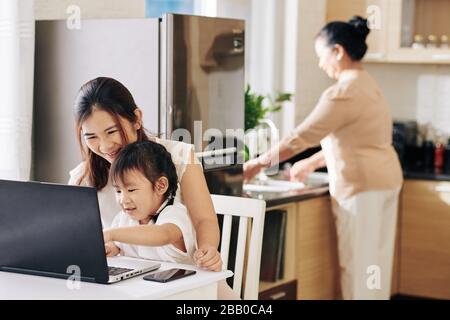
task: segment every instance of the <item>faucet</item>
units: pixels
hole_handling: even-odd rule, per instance
[[[273,121],[270,119],[265,118],[259,121],[260,129],[262,129],[262,126],[265,125],[269,128],[270,132],[270,136],[268,137],[262,136],[268,139],[266,141],[267,143],[267,150],[263,150],[266,151],[272,147],[279,142],[279,133],[278,129]],[[274,175],[278,173],[278,167],[274,169],[270,168],[269,168],[262,170],[258,176],[258,179],[263,181],[267,180],[267,176],[270,175],[270,176]]]
[[[278,142],[279,140],[279,133],[277,128],[275,124],[271,119],[266,118],[259,121],[260,124],[265,124],[269,127],[270,131],[270,136],[271,146],[273,142],[273,141]]]

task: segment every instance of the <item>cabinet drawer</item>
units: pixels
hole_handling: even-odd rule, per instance
[[[282,284],[273,288],[268,289],[259,293],[259,300],[296,300],[297,298],[297,280],[293,280],[284,284]]]

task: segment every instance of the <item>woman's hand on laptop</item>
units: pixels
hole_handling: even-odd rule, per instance
[[[113,243],[115,242],[110,241],[105,243],[105,248],[106,256],[110,257],[118,255],[120,253],[120,249]]]

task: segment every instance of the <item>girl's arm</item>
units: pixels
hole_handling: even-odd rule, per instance
[[[162,246],[175,243],[181,239],[182,239],[182,232],[175,224],[167,223],[168,224],[156,225],[142,225],[131,227],[125,227],[115,228],[104,231],[104,239],[105,243],[111,241],[123,242],[128,244],[148,246]]]
[[[117,247],[114,242],[110,241],[105,243],[105,250],[106,254],[108,257],[115,256],[120,254],[120,248]]]
[[[187,208],[196,232],[198,248],[194,255],[197,265],[208,270],[220,270],[222,263],[218,249],[220,237],[220,231],[217,218],[203,172],[202,168],[199,164],[195,164],[194,159],[195,155],[192,151],[191,158],[192,161],[188,164],[180,184],[184,202]]]

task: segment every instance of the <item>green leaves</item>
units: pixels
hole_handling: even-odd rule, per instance
[[[274,100],[271,96],[265,96],[254,93],[251,92],[250,85],[247,85],[245,93],[245,130],[251,129],[257,126],[260,120],[264,119],[267,113],[277,112],[281,110],[283,102],[291,101],[292,95],[291,93],[278,93]],[[268,105],[264,106],[264,101],[266,99],[269,101]]]
[[[250,152],[248,146],[244,144],[244,148],[243,152],[244,156],[244,160],[245,162],[249,160],[250,160]]]

